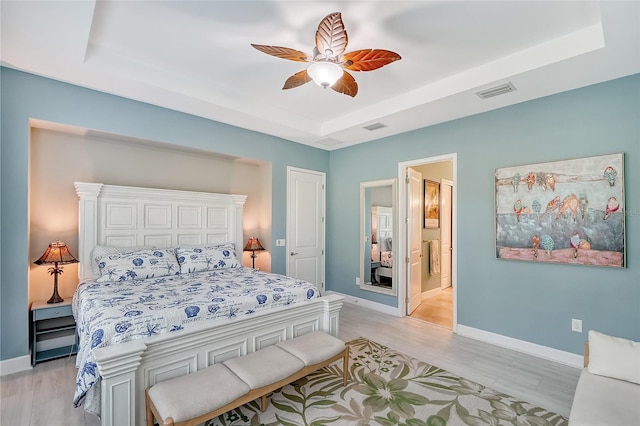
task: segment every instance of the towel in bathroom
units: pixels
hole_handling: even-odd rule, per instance
[[[439,240],[431,240],[429,250],[430,248],[430,274],[433,275],[440,274],[440,245]]]

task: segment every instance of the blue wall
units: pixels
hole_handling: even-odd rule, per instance
[[[458,323],[557,349],[580,353],[586,335],[570,332],[570,318],[582,318],[584,330],[594,329],[640,341],[640,166],[640,75],[608,82],[329,153],[269,136],[1,67],[0,221],[1,225],[0,304],[0,359],[4,360],[28,354],[27,276],[31,260],[27,254],[29,117],[122,135],[270,161],[273,165],[273,240],[285,237],[286,165],[327,172],[327,289],[394,306],[398,304],[397,298],[361,290],[354,284],[359,268],[359,182],[397,177],[397,163],[456,152],[458,156]],[[625,152],[627,243],[627,269],[611,269],[583,266],[536,264],[495,259],[494,200],[493,176],[494,168],[611,153]],[[272,270],[283,274],[286,260],[284,249],[273,249]]]
[[[457,152],[458,248],[458,324],[574,353],[581,354],[587,330],[592,329],[640,341],[640,74],[512,106],[364,144],[331,152],[328,178],[327,283],[332,290],[396,307],[398,299],[361,290],[354,284],[358,271],[358,182],[397,177],[397,163]],[[598,155],[625,152],[627,268],[621,269],[499,260],[495,258],[494,191],[494,168]],[[583,334],[571,332],[571,318],[583,319]]]
[[[285,238],[286,224],[286,166],[292,166],[324,172],[328,172],[329,154],[325,151],[262,134],[182,113],[35,76],[3,67],[0,71],[1,108],[0,189],[1,208],[0,319],[0,359],[4,360],[28,354],[28,323],[27,282],[29,265],[34,259],[28,259],[28,175],[29,119],[33,118],[148,140],[163,142],[235,156],[252,158],[272,162],[273,191],[272,196],[272,272],[285,273],[286,259],[284,248],[275,246],[275,238]]]

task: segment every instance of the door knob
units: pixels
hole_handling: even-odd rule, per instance
[[[290,256],[293,256],[298,254],[300,253],[292,252],[294,251],[290,252]]]

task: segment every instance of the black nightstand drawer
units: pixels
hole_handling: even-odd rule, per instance
[[[75,322],[73,316],[66,316],[64,317],[48,319],[47,321],[41,320],[35,321],[34,324],[36,333],[41,334],[58,330],[69,329],[75,329]]]

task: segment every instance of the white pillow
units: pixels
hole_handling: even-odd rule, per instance
[[[101,276],[96,281],[100,282],[119,281],[130,281],[136,279],[141,279],[179,274],[180,268],[173,248],[165,249],[147,249],[115,254],[102,259]]]
[[[101,270],[104,266],[103,260],[111,256],[118,254],[153,248],[152,246],[136,246],[130,247],[112,246],[98,245],[93,248],[90,256],[91,262],[91,270],[94,277],[97,278],[101,277]]]
[[[241,265],[237,258],[234,243],[224,243],[226,244],[197,246],[190,247],[181,246],[176,249],[176,254],[180,267],[181,273],[189,273],[219,269],[240,267]]]
[[[635,342],[631,340],[607,335],[590,329],[588,334],[589,346],[589,363],[587,369],[590,373],[594,374],[623,380],[635,383],[640,384],[640,342]]]

